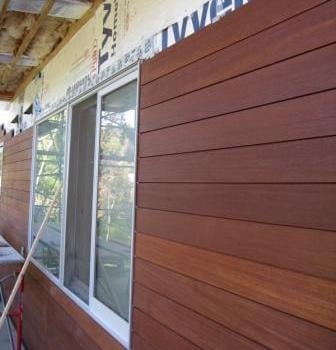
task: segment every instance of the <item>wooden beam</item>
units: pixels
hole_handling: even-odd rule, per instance
[[[0,92],[0,101],[12,101],[14,97],[14,93],[10,92],[9,92],[3,91],[5,92]]]
[[[5,16],[9,3],[10,0],[4,0],[2,7],[0,11],[0,25],[1,25]]]
[[[10,76],[11,72],[15,67],[17,63],[20,58],[24,53],[35,36],[38,30],[43,23],[46,19],[50,11],[54,4],[55,0],[48,0],[44,5],[39,16],[31,28],[22,41],[15,54],[12,60],[8,65],[6,70],[4,71],[1,82],[6,88],[6,84]]]
[[[40,71],[49,63],[74,36],[94,15],[96,11],[99,6],[104,0],[93,0],[91,8],[85,13],[83,17],[78,20],[71,25],[67,34],[65,37],[55,49],[36,67],[32,69],[20,84],[15,93],[14,99],[23,91]]]

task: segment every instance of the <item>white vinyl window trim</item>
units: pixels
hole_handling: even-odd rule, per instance
[[[101,105],[102,97],[132,82],[137,81],[135,120],[135,157],[134,162],[136,175],[137,169],[136,156],[137,152],[139,93],[139,70],[137,65],[122,73],[111,82],[101,89],[97,88],[91,92],[44,117],[35,124],[33,132],[34,137],[33,148],[32,170],[31,171],[32,176],[30,200],[29,225],[29,246],[32,246],[32,219],[35,179],[36,139],[37,126],[45,121],[57,113],[65,111],[67,116],[66,125],[66,138],[63,179],[63,187],[64,195],[62,201],[63,206],[61,239],[60,250],[60,273],[59,278],[56,277],[41,264],[33,258],[32,260],[35,266],[42,272],[82,309],[124,346],[128,349],[130,348],[132,309],[133,261],[134,257],[134,233],[135,211],[135,200],[136,192],[134,187],[133,211],[132,220],[131,256],[130,279],[129,308],[129,321],[127,322],[104,304],[94,297],[95,257],[96,221],[97,199],[98,169],[100,125]],[[71,112],[74,105],[90,97],[97,92],[96,128],[93,191],[92,220],[91,233],[90,275],[89,298],[89,305],[84,302],[64,285],[65,236],[68,188],[69,162],[69,155],[71,132],[71,123],[72,117]]]

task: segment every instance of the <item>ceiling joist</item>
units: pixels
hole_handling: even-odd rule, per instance
[[[10,0],[4,0],[2,7],[0,10],[0,23],[1,25],[5,16],[5,14],[7,10],[9,3]]]
[[[14,94],[11,92],[0,92],[0,100],[5,101],[12,101],[14,97]]]
[[[7,69],[4,72],[1,80],[2,86],[6,88],[6,84],[10,76],[11,72],[15,67],[20,58],[24,53],[35,36],[38,30],[43,23],[47,17],[49,12],[54,4],[55,0],[48,0],[44,5],[40,14],[28,33],[26,35],[22,41],[10,63],[7,65]]]
[[[13,100],[22,93],[29,84],[43,69],[62,49],[73,37],[93,16],[103,0],[63,0],[63,2],[69,1],[69,5],[63,5],[62,9],[58,4],[61,0],[46,0],[38,16],[23,29],[31,15],[27,9],[26,17],[27,21],[23,22],[17,12],[11,12],[12,0],[2,0],[2,6],[0,9],[0,18],[3,23],[4,28],[1,45],[7,50],[0,54],[0,100]],[[89,3],[92,6],[77,20],[73,22],[67,21],[66,30],[60,24],[56,32],[49,28],[49,24],[53,29],[55,26],[55,20],[51,20],[52,11],[59,14],[65,11],[69,11],[75,15],[76,13],[75,9],[80,9],[76,1],[81,4],[83,3],[87,8]],[[41,54],[43,51],[43,40],[47,43],[55,41],[55,45],[50,44],[50,49]],[[17,32],[15,29],[15,20],[20,22]],[[15,36],[22,31],[24,32],[20,40]],[[57,38],[58,34],[61,39],[57,45]],[[12,42],[15,44],[16,39],[16,49],[14,44],[11,49]],[[62,19],[56,21],[62,24]],[[41,26],[45,29],[41,33]],[[64,36],[61,30],[65,30]],[[53,32],[53,35],[47,34]],[[65,6],[69,6],[68,10]],[[45,41],[50,38],[51,40]]]

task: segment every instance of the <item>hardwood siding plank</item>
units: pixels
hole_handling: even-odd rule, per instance
[[[139,183],[137,191],[139,208],[155,209],[218,217],[229,219],[236,219],[260,222],[329,230],[336,230],[336,217],[333,212],[336,205],[336,184],[316,184],[312,185],[296,184],[174,184]]]
[[[24,213],[29,211],[29,202],[24,202],[14,199],[10,198],[6,198],[6,200],[4,201],[0,200],[0,205],[6,208],[13,208],[20,211]]]
[[[273,104],[244,111],[170,127],[140,134],[139,139],[139,153],[141,157],[216,149],[251,145],[325,136],[336,135],[336,90],[330,91]]]
[[[174,349],[175,350],[199,350],[200,348],[187,340],[176,333],[165,327],[138,309],[134,309],[133,316],[133,328],[135,333],[140,335],[153,349],[168,350]],[[134,344],[134,350],[138,349],[142,349],[142,346]]]
[[[234,256],[307,274],[329,279],[336,279],[335,263],[336,257],[336,234],[332,232],[257,223],[178,213],[138,208],[136,214],[136,231],[152,235],[160,238],[220,253]]]
[[[31,159],[26,159],[24,160],[12,163],[4,163],[3,168],[5,173],[6,172],[27,171],[29,171],[31,170],[32,161]]]
[[[195,35],[189,37],[179,44],[175,45],[167,50],[156,56],[143,65],[142,70],[142,83],[144,84],[171,72],[183,66],[187,65],[216,51],[220,50],[257,33],[299,14],[326,1],[316,0],[282,0],[281,2],[265,0],[253,0],[250,4],[228,15],[222,20],[200,31]]]
[[[61,306],[58,303],[52,302],[52,298],[48,306],[48,317],[47,324],[48,330],[47,332],[48,342],[51,348],[57,350],[61,348],[67,349],[86,350],[96,350],[97,346],[93,339],[91,339],[85,331],[81,328],[80,324],[76,323],[69,313],[65,312]],[[59,327],[55,327],[56,324]]]
[[[25,214],[17,210],[16,211],[14,207],[10,209],[6,209],[2,210],[1,217],[4,221],[6,223],[10,223],[11,226],[18,231],[23,230],[28,226],[28,219]],[[24,232],[25,234],[28,232]]]
[[[333,64],[336,54],[336,45],[331,45],[308,53],[238,77],[170,100],[155,106],[140,110],[140,131],[142,132],[202,119],[251,108],[318,92],[336,87],[336,70]],[[256,90],[256,82],[258,82],[258,87]]]
[[[138,284],[134,287],[134,306],[147,314],[183,337],[189,340],[202,349],[206,350],[245,349],[264,349],[266,348],[227,329],[216,323],[170,300],[165,298]]]
[[[140,182],[168,182],[191,183],[322,183],[336,183],[336,163],[335,159],[336,149],[336,137],[328,137],[309,140],[285,142],[287,143],[262,145],[230,149],[198,152],[192,153],[141,158],[138,163],[138,178]]]
[[[22,141],[21,141],[12,145],[7,145],[7,142],[4,149],[4,156],[9,156],[14,154],[20,152],[30,149],[32,149],[32,139],[31,137],[26,140]]]
[[[53,326],[58,328],[58,332],[63,332],[67,333],[68,323],[69,322],[79,328],[78,334],[73,336],[81,338],[81,334],[86,334],[91,344],[95,345],[92,347],[88,347],[88,349],[96,350],[100,349],[103,350],[107,349],[112,350],[122,350],[125,348],[119,343],[99,325],[82,309],[78,306],[67,296],[49,279],[35,266],[31,264],[28,270],[28,275],[32,278],[35,288],[38,288],[46,290],[50,302],[56,304],[59,311],[59,317],[63,317],[66,318],[66,323],[62,322],[62,319],[57,318],[54,322],[50,323],[50,327]],[[61,333],[55,334],[55,342],[54,346],[60,346],[61,342],[66,340],[65,349],[73,349],[74,347],[73,340],[69,339],[67,334],[64,338],[61,337]],[[47,311],[48,318],[52,317],[53,311],[49,305],[41,305],[47,307]],[[44,339],[48,339],[48,331],[40,337]]]
[[[317,278],[233,257],[219,254],[188,246],[137,233],[136,246],[136,256],[160,266],[213,286],[276,309],[296,316],[336,331],[335,303],[336,293],[336,284],[330,281]]]
[[[30,181],[31,175],[31,171],[29,170],[8,171],[6,171],[6,170],[5,168],[4,171],[2,174],[3,178],[7,177],[11,179],[27,181]]]
[[[335,15],[336,11],[336,2],[329,2],[262,32],[255,36],[213,54],[171,73],[143,86],[141,94],[141,107],[144,108],[164,101],[185,94],[248,72],[306,52],[331,43],[335,41],[336,23]]]
[[[135,350],[157,350],[158,348],[151,345],[145,340],[136,333],[133,333],[132,336],[132,349]]]
[[[16,199],[20,201],[27,202],[29,202],[30,193],[25,191],[16,190],[14,189],[2,188],[1,191],[1,196],[8,198],[11,198]]]
[[[1,183],[1,188],[15,189],[17,190],[26,191],[30,191],[30,181],[24,180],[19,180],[3,177]]]
[[[289,349],[318,349],[322,350],[330,348],[336,344],[336,332],[321,327],[251,301],[198,281],[193,280],[140,259],[137,259],[135,271],[135,281],[147,288],[152,289],[157,293],[191,309],[214,321],[267,347],[274,350]]]
[[[7,155],[4,154],[3,160],[5,164],[8,164],[16,162],[23,161],[28,159],[32,159],[32,149],[30,148],[28,149]]]
[[[16,135],[13,137],[9,135],[9,133],[4,137],[5,147],[9,147],[20,143],[33,138],[33,127],[30,127],[21,133]]]

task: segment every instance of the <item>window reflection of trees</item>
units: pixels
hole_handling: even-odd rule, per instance
[[[133,232],[134,187],[135,179],[135,151],[136,133],[135,129],[136,117],[135,109],[136,103],[136,83],[133,82],[103,97],[100,130],[100,137],[98,179],[97,221],[96,240],[95,297],[127,321],[129,317],[130,274],[131,258],[131,243]]]
[[[135,114],[133,109],[128,111],[119,113],[102,111],[99,165],[98,210],[98,217],[99,237],[108,240],[112,238],[130,245],[131,235],[133,199],[134,167],[135,140],[134,139]]]
[[[56,189],[62,181],[64,165],[65,120],[64,113],[60,113],[39,124],[37,128],[37,136],[35,166],[35,181],[34,194],[33,221],[32,226],[34,236],[36,234],[45,216]],[[51,212],[48,222],[46,230],[39,243],[34,258],[48,268],[53,274],[58,275],[59,271],[59,254],[62,208],[61,209],[62,198],[59,198],[54,208]]]

